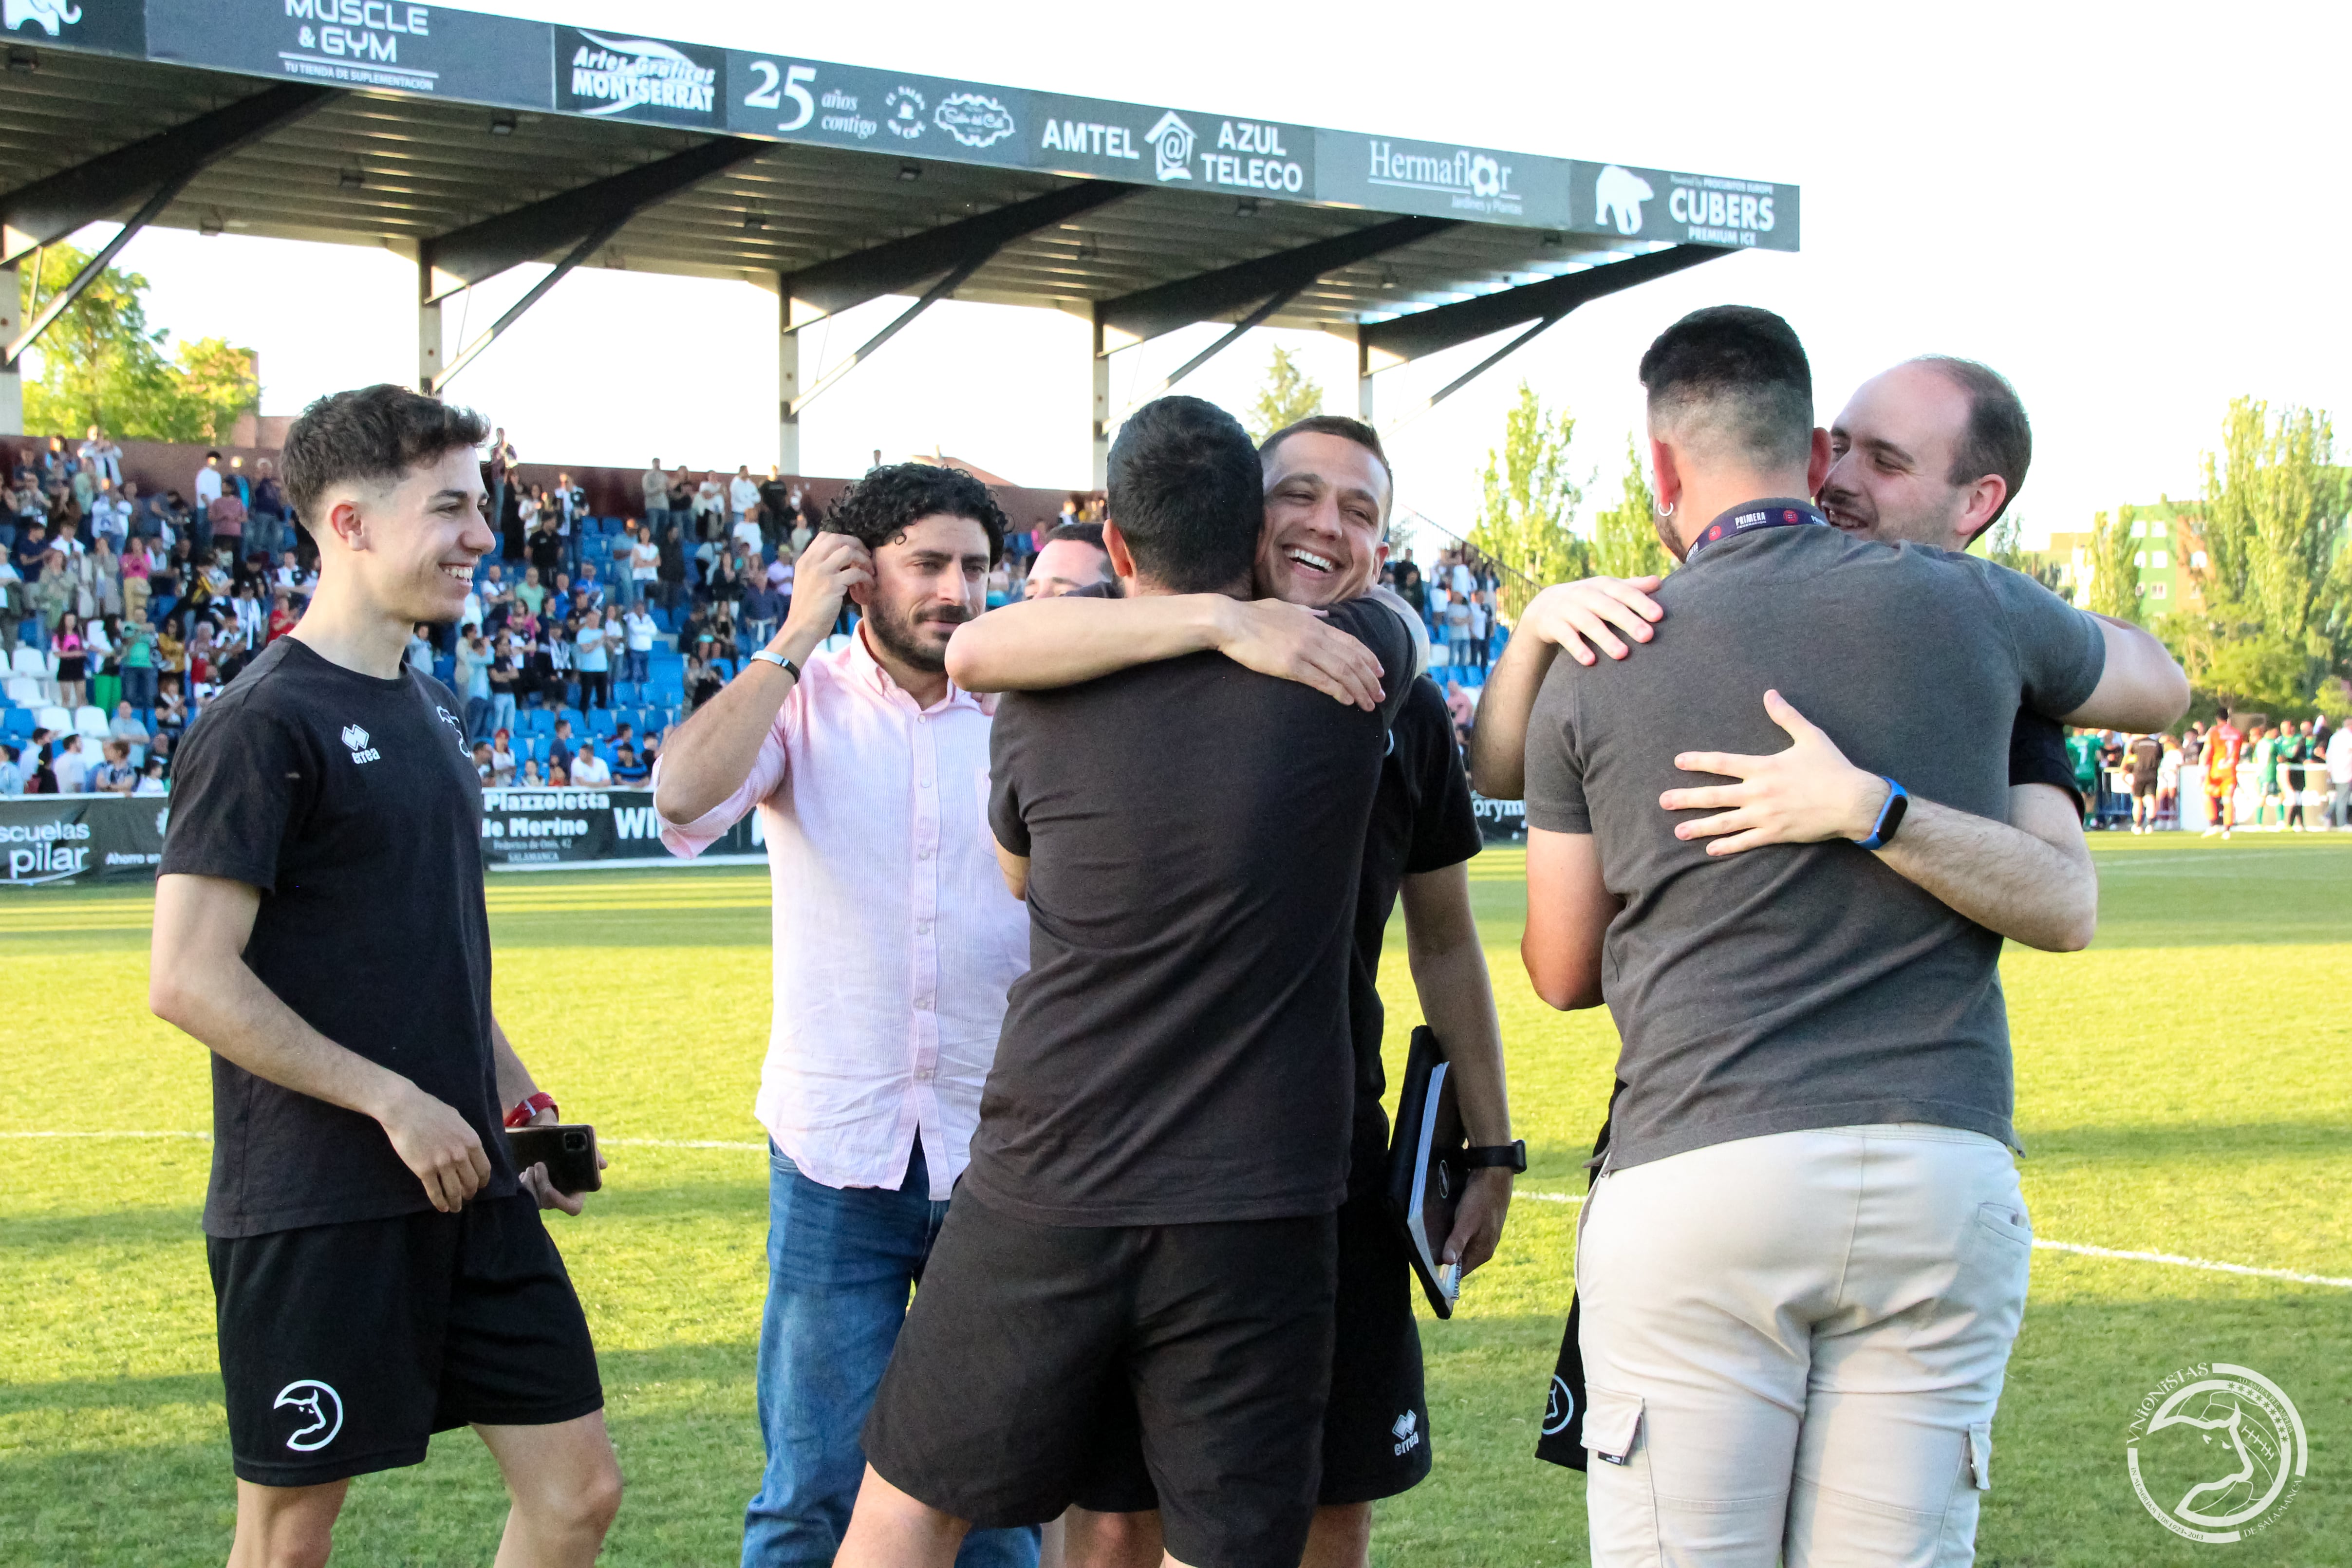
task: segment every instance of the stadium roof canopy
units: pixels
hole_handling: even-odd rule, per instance
[[[436,390],[576,265],[748,280],[779,296],[782,466],[797,469],[797,415],[806,403],[929,304],[949,298],[1060,309],[1093,321],[1097,479],[1110,427],[1108,356],[1129,344],[1203,321],[1234,326],[1171,383],[1254,325],[1332,329],[1355,338],[1363,411],[1377,370],[1517,327],[1521,331],[1440,398],[1581,303],[1744,247],[1797,247],[1796,187],[1025,90],[384,0],[4,0],[8,67],[0,95],[0,270],[26,264],[90,221],[121,220],[125,229],[83,279],[44,278],[33,320],[18,321],[16,289],[0,286],[0,431],[22,429],[16,358],[121,244],[145,225],[391,247],[418,264],[421,386]],[[803,384],[797,329],[886,294],[915,301],[847,361]],[[440,301],[528,261],[556,266],[518,305],[469,344],[442,343]]]

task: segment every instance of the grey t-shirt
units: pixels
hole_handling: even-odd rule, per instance
[[[2063,714],[2086,700],[2105,666],[2098,625],[2023,575],[1938,550],[1854,541],[1825,526],[1800,526],[1733,536],[1706,549],[1657,592],[1672,633],[1623,661],[1556,662],[1534,708],[1528,742],[1528,821],[1534,829],[1595,836],[1604,883],[1624,904],[1603,940],[1603,990],[1622,1039],[1611,1165],[1625,1167],[1730,1140],[1811,1128],[1906,1121],[1971,1130],[2013,1143],[2011,1054],[1996,967],[2000,937],[1958,914],[1851,841],[1771,847],[1712,859],[1657,803],[1664,790],[1724,781],[1675,769],[1681,752],[1778,752],[1790,742],[1763,710],[1763,691],[1775,688],[1862,768],[1896,778],[1913,796],[1997,820],[2006,819],[2011,731],[2020,705]]]

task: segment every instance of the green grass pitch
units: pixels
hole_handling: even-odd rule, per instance
[[[55,1133],[200,1132],[209,1126],[205,1053],[145,1012],[148,898],[142,889],[24,891],[0,901],[0,1565],[216,1563],[226,1557],[233,1504],[198,1218],[209,1147],[197,1137],[55,1137]],[[2169,836],[2098,843],[2105,917],[2096,946],[2078,956],[2011,951],[2002,969],[2015,1037],[2026,1189],[2042,1238],[2352,1279],[2352,837],[2248,837],[2228,846]],[[554,1224],[596,1332],[628,1494],[607,1558],[615,1564],[730,1563],[761,1458],[752,1416],[752,1355],[763,1283],[764,1168],[756,1151],[640,1142],[756,1143],[751,1104],[770,1012],[768,882],[756,868],[494,878],[499,1012],[542,1081],[613,1142],[609,1186],[582,1220]],[[2352,1289],[2042,1250],[2000,1416],[1979,1561],[2011,1567],[2352,1563]],[[1530,1458],[1566,1300],[1580,1161],[1601,1115],[1615,1045],[1605,1014],[1557,1016],[1533,999],[1516,960],[1524,901],[1518,854],[1496,851],[1472,868],[1510,1053],[1513,1109],[1533,1154],[1499,1258],[1473,1279],[1454,1321],[1425,1323],[1437,1468],[1427,1484],[1380,1509],[1375,1561],[1432,1568],[1583,1563],[1583,1480]],[[2314,1450],[2300,1495],[2268,1531],[2233,1547],[2200,1546],[2164,1532],[2137,1503],[2125,1470],[2126,1422],[2164,1373],[2200,1361],[2231,1361],[2263,1371],[2299,1405]],[[359,1482],[339,1531],[339,1561],[376,1565],[487,1563],[505,1505],[495,1471],[472,1437],[440,1437],[426,1465]],[[1394,1051],[1417,1016],[1395,931],[1385,974]]]

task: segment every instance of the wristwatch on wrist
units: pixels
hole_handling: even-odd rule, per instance
[[[1524,1173],[1528,1168],[1525,1140],[1516,1140],[1507,1144],[1482,1146],[1475,1145],[1465,1148],[1462,1163],[1466,1169],[1507,1168],[1517,1173]]]
[[[801,669],[792,659],[763,647],[751,655],[751,659],[770,663],[787,672],[797,681],[801,677]]]
[[[1881,807],[1871,834],[1857,842],[1862,848],[1874,851],[1884,847],[1895,837],[1906,813],[1908,802],[1907,793],[1900,784],[1890,776],[1883,778],[1891,792]]]

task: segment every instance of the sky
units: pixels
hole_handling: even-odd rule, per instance
[[[1612,504],[1642,406],[1633,367],[1651,337],[1688,309],[1737,301],[1782,312],[1809,345],[1823,424],[1862,378],[1913,353],[1949,353],[1987,361],[2016,383],[2034,420],[2036,461],[2014,508],[2032,541],[2121,503],[2193,494],[2232,396],[2352,410],[2352,342],[2342,282],[2352,208],[2343,198],[2339,70],[2352,30],[2343,6],[2066,4],[1445,6],[1203,0],[1178,8],[895,2],[889,8],[779,6],[769,0],[476,0],[476,8],[850,63],[1529,152],[1794,183],[1804,190],[1801,252],[1739,254],[1584,307],[1444,404],[1387,434],[1403,504],[1465,531],[1476,508],[1479,473],[1521,379],[1577,418],[1575,468],[1597,473],[1587,510]],[[698,467],[773,460],[774,298],[751,285],[579,269],[448,388],[508,428],[526,460],[633,467],[656,455]],[[946,302],[811,405],[801,427],[804,471],[849,475],[885,457],[944,450],[1024,485],[1083,487],[1088,478],[1087,327],[1063,312]],[[414,268],[388,251],[153,230],[133,239],[121,261],[151,279],[151,319],[185,338],[218,334],[259,351],[267,413],[290,412],[327,390],[415,375]],[[1255,394],[1276,342],[1297,350],[1334,411],[1354,413],[1352,346],[1329,333],[1256,331],[1182,385],[1239,412]],[[1492,351],[1482,342],[1381,374],[1379,407],[1402,411]],[[1195,326],[1117,357],[1114,396],[1150,384],[1223,329]],[[896,313],[904,302],[876,301],[804,339],[803,384]],[[481,286],[463,310],[478,331],[542,274],[531,267]]]

